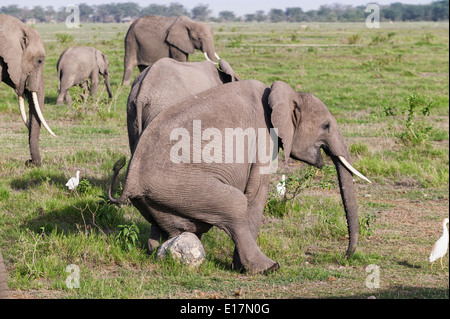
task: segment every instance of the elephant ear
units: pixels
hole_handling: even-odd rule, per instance
[[[227,78],[225,82],[230,82],[239,81],[240,79],[235,73],[231,66],[230,66],[228,62],[223,59],[220,59],[219,62],[219,71],[223,73],[226,77]]]
[[[18,39],[15,35],[18,32],[15,30],[8,30],[6,26],[0,26],[0,57],[2,57],[4,62],[8,65],[8,73],[11,80],[17,88],[19,86],[21,79],[21,73],[22,67],[21,65],[23,52],[26,48],[29,45],[30,41],[24,31],[20,31],[21,35]]]
[[[175,22],[169,27],[166,39],[167,42],[176,47],[182,51],[188,54],[192,54],[196,51],[189,35],[189,28],[186,19],[182,17],[180,17],[175,20]]]
[[[300,111],[298,107],[298,98],[296,93],[287,83],[280,81],[278,81],[273,83],[268,99],[268,103],[272,110],[271,119],[273,127],[277,129],[278,135],[281,139],[285,156],[285,162],[288,163],[288,161],[292,147],[292,143],[295,130],[300,120]]]
[[[100,74],[104,74],[108,66],[108,62],[106,57],[101,51],[97,50],[96,51],[95,55]]]

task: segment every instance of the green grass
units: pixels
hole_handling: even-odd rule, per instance
[[[216,38],[216,50],[243,79],[256,79],[270,85],[277,80],[285,81],[298,91],[313,93],[322,99],[336,118],[349,147],[356,168],[374,182],[369,185],[356,178],[355,185],[360,214],[360,242],[356,253],[350,260],[343,257],[347,244],[347,227],[336,179],[336,172],[329,159],[322,170],[312,170],[300,163],[288,169],[281,168],[271,179],[271,190],[258,240],[261,251],[281,264],[280,270],[268,276],[243,274],[230,269],[234,247],[230,237],[215,227],[201,238],[208,258],[194,271],[171,260],[161,261],[147,254],[146,247],[150,226],[133,206],[124,206],[119,209],[106,203],[103,197],[109,185],[114,163],[121,156],[130,157],[126,127],[126,105],[129,89],[120,87],[123,69],[123,41],[128,24],[85,24],[79,29],[67,29],[62,25],[35,25],[43,39],[47,55],[44,69],[46,92],[44,115],[58,138],[54,138],[42,130],[40,145],[44,165],[39,168],[24,166],[29,154],[26,130],[21,121],[14,92],[4,84],[0,84],[0,243],[7,267],[12,297],[92,298],[366,298],[373,295],[379,298],[448,298],[448,254],[445,260],[446,270],[435,267],[431,272],[427,258],[441,231],[440,221],[448,214],[449,138],[448,23],[384,23],[380,29],[368,29],[359,23],[259,24],[212,24]],[[79,98],[81,88],[71,88],[74,106],[56,106],[57,88],[56,63],[61,52],[72,44],[94,46],[108,55],[114,98],[109,102],[102,80],[97,95],[84,102]],[[274,193],[283,173],[303,183],[293,199],[285,201]],[[408,97],[414,95],[433,104],[428,115],[414,114],[414,123],[408,126]],[[370,263],[381,267],[380,289],[370,289],[365,286],[366,268]],[[66,267],[72,263],[80,267],[80,289],[68,289]],[[82,187],[75,192],[69,191],[64,185],[77,169],[81,171]],[[408,144],[401,137],[411,128],[414,133],[421,133],[423,127],[430,127],[419,143]],[[132,229],[136,225],[135,239],[124,237],[124,229]],[[190,57],[191,62],[204,60],[202,53],[198,52]],[[123,182],[124,170],[117,179]]]

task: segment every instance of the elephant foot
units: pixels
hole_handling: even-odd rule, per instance
[[[25,166],[28,167],[32,167],[34,166],[39,167],[41,166],[41,162],[39,161],[34,161],[31,159],[29,159],[25,161]]]
[[[272,266],[265,270],[263,272],[264,275],[267,275],[278,270],[280,267],[279,263],[275,262]]]
[[[160,245],[159,241],[155,240],[151,238],[149,238],[148,241],[148,247],[147,245],[148,253],[151,255],[155,252]]]

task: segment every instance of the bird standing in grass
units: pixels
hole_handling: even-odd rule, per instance
[[[75,189],[78,186],[79,182],[79,178],[80,172],[81,171],[77,170],[76,175],[76,177],[71,177],[65,185],[66,186],[71,190]]]
[[[277,194],[281,195],[282,196],[284,195],[286,190],[285,181],[285,176],[283,173],[282,177],[282,181],[277,184]]]
[[[444,269],[442,262],[442,258],[444,257],[447,252],[449,241],[449,233],[446,225],[449,223],[449,218],[445,218],[442,223],[443,227],[443,235],[437,240],[432,249],[431,256],[430,254],[429,260],[431,263],[431,269],[432,269],[434,262],[440,257],[440,261],[442,270]]]

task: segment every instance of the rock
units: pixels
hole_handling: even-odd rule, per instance
[[[169,251],[170,251],[171,257],[193,267],[198,267],[204,260],[206,256],[205,251],[201,243],[201,242],[195,234],[187,232],[183,233],[164,242],[158,249],[157,252],[157,258],[166,258]]]

